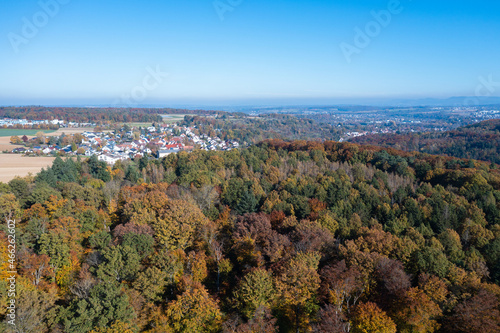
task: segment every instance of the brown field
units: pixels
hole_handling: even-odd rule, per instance
[[[54,158],[52,157],[25,157],[19,154],[1,154],[2,151],[7,150],[11,150],[17,147],[23,147],[19,145],[14,145],[10,143],[10,137],[0,137],[0,182],[7,182],[18,176],[24,177],[31,173],[34,175],[38,173],[42,168],[52,165]],[[64,133],[69,135],[77,133],[82,133],[86,131],[93,131],[93,128],[62,128],[52,133],[46,134],[48,136],[58,136]],[[27,137],[31,138],[34,136],[29,136]]]
[[[14,145],[10,143],[10,137],[0,137],[0,152],[4,151],[5,150],[9,150],[9,151],[17,147],[23,147],[19,145]]]
[[[81,127],[83,128],[61,128],[54,132],[46,134],[46,136],[59,136],[64,133],[68,135],[79,133],[82,133],[87,131],[92,132],[94,131],[94,128],[85,128]]]
[[[38,173],[42,168],[52,165],[54,158],[52,157],[25,157],[19,154],[1,154],[2,151],[7,150],[11,150],[17,147],[23,147],[19,145],[14,145],[10,143],[10,137],[0,137],[0,182],[7,182],[18,176],[24,177],[31,173],[34,175]],[[93,131],[93,128],[63,128],[51,133],[45,135],[50,136],[58,136],[64,133],[69,135],[77,133],[82,133],[86,131]],[[31,138],[33,136],[27,136]]]
[[[17,154],[0,154],[0,182],[7,182],[18,176],[24,177],[31,173],[34,175],[39,172],[43,168],[52,165],[54,158],[52,157],[25,157],[21,155]]]
[[[93,128],[62,128],[54,132],[46,134],[46,136],[59,136],[64,133],[65,134],[69,135],[78,133],[82,133],[86,131],[93,131]],[[5,150],[9,150],[9,151],[17,147],[23,147],[19,145],[14,145],[10,144],[10,137],[6,136],[8,137],[0,137],[0,152]],[[35,136],[28,136],[28,138],[32,138]]]

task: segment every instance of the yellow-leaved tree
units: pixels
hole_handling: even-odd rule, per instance
[[[321,257],[319,253],[314,252],[308,253],[300,253],[289,262],[285,270],[276,280],[276,288],[279,294],[278,299],[280,310],[289,321],[289,325],[298,331],[308,331],[309,329],[311,316],[317,308],[317,292],[320,286],[320,277],[317,271]]]
[[[184,249],[190,246],[193,242],[195,231],[202,225],[206,224],[208,221],[196,204],[182,200],[169,200],[164,207],[153,225],[153,228],[158,242],[163,245],[169,250]]]
[[[132,329],[131,329],[129,324],[119,321],[115,321],[110,327],[102,328],[96,328],[89,333],[133,333]]]
[[[392,319],[382,310],[376,304],[371,302],[361,303],[357,306],[352,319],[353,326],[352,327],[352,333],[397,333],[396,325]]]
[[[169,328],[174,332],[192,332],[190,333],[220,332],[222,316],[217,303],[208,293],[201,283],[195,282],[191,282],[187,287],[185,292],[180,295],[177,299],[169,304],[167,308],[166,313]]]

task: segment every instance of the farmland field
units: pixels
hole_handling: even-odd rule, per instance
[[[186,115],[190,115],[188,114],[168,114],[166,115],[161,115],[162,119],[164,123],[177,123],[183,120]]]
[[[1,137],[0,135],[0,152],[4,151],[5,150],[11,150],[17,147],[22,147],[22,145],[14,145],[10,143],[10,136]]]
[[[7,182],[18,176],[24,177],[31,173],[34,175],[38,173],[43,168],[51,165],[54,158],[52,157],[25,157],[19,154],[0,154],[0,182]],[[30,137],[34,136],[39,130],[9,129],[0,129],[0,152],[6,150],[11,150],[17,147],[24,147],[21,145],[14,145],[10,143],[10,138],[13,134],[19,136],[26,135]],[[56,131],[44,131],[47,136],[60,136],[62,133],[69,134],[81,133],[85,131],[93,131],[93,128],[61,128]],[[8,130],[10,134],[6,134]]]
[[[165,115],[161,115],[162,119],[162,122],[165,123],[171,124],[178,123],[184,120],[184,117],[188,114],[169,114]],[[152,126],[153,122],[131,122],[127,123],[124,123],[131,127],[147,127]]]
[[[49,133],[48,136],[59,136],[64,133],[65,134],[70,135],[78,133],[89,132],[93,132],[94,130],[94,128],[88,127],[77,127],[75,128],[60,128],[56,131]]]
[[[128,125],[130,127],[147,127],[152,126],[153,122],[132,122],[128,123],[122,123]]]
[[[7,182],[15,178],[15,176],[19,176],[23,177],[28,175],[29,173],[36,174],[43,168],[51,165],[54,159],[53,157],[27,157],[17,154],[0,154],[0,182]]]
[[[19,136],[27,135],[28,136],[35,136],[39,131],[43,132],[47,134],[57,132],[54,130],[49,130],[29,129],[0,129],[0,137],[8,137],[16,135]]]

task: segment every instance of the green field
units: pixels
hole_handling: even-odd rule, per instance
[[[152,125],[152,122],[132,122],[128,123],[123,123],[131,127],[148,127]]]
[[[176,123],[182,121],[186,115],[190,115],[188,114],[169,114],[165,115],[161,115],[164,123]]]
[[[8,137],[18,135],[16,136],[21,136],[25,135],[30,136],[35,136],[37,132],[52,133],[57,131],[55,130],[43,130],[23,129],[0,129],[0,137]]]
[[[185,116],[190,114],[169,114],[165,115],[161,115],[163,124],[164,123],[171,124],[177,123],[183,121]],[[148,127],[152,125],[152,122],[131,122],[129,123],[125,123],[130,127]]]

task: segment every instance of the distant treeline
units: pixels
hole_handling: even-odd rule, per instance
[[[341,135],[341,129],[328,124],[319,124],[310,119],[298,118],[290,115],[274,114],[270,114],[253,117],[240,113],[227,113],[217,118],[210,118],[199,116],[187,116],[182,124],[186,126],[196,126],[203,133],[207,133],[213,136],[217,132],[221,138],[228,140],[237,139],[249,143],[256,143],[268,139],[303,140],[338,140]]]
[[[167,114],[197,114],[208,115],[216,113],[211,111],[164,108],[97,108],[75,107],[54,107],[32,106],[25,107],[0,107],[0,118],[6,117],[16,119],[44,120],[61,119],[72,122],[84,123],[88,122],[91,123],[104,124],[120,122],[150,122],[161,121],[160,115]]]
[[[500,119],[484,121],[473,125],[462,127],[452,131],[443,132],[400,134],[375,134],[353,139],[352,142],[363,144],[368,144],[398,149],[408,151],[418,151],[433,154],[442,154],[462,158],[469,158],[487,161],[500,164]]]

